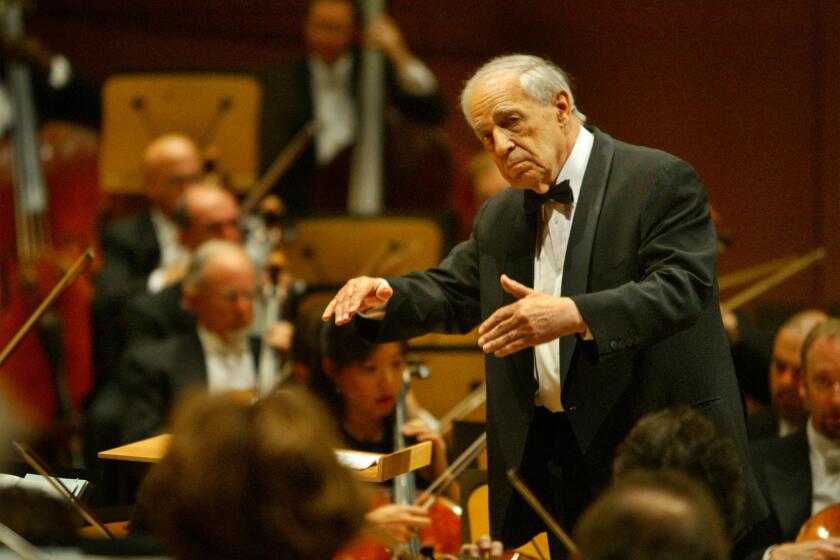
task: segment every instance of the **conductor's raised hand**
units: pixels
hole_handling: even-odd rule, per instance
[[[500,283],[505,291],[516,297],[518,301],[498,309],[479,326],[479,345],[485,353],[493,353],[498,357],[504,357],[523,349],[557,339],[563,336],[587,332],[587,326],[575,303],[570,298],[553,296],[536,291],[502,274]]]
[[[348,323],[357,313],[372,309],[386,304],[393,294],[393,290],[383,278],[375,278],[363,276],[349,280],[338,292],[327,306],[322,316],[324,322],[334,316],[336,325],[342,325]]]

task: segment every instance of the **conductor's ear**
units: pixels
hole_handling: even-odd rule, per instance
[[[557,120],[563,127],[567,124],[571,114],[571,104],[568,92],[563,89],[555,94],[552,100],[552,104],[557,110]]]

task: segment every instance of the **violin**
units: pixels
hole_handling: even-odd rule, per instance
[[[796,543],[825,539],[829,538],[840,537],[840,503],[828,507],[815,514],[804,523],[801,527],[796,540]]]

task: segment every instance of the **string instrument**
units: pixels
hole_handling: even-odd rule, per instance
[[[87,130],[69,125],[52,125],[38,134],[28,66],[20,60],[7,60],[7,89],[15,112],[10,144],[0,147],[0,299],[0,340],[8,340],[43,298],[48,289],[85,247],[93,243],[95,215],[99,200],[96,179],[96,141]],[[54,308],[43,315],[37,329],[38,337],[27,337],[2,371],[2,379],[19,402],[28,404],[31,421],[42,428],[57,425],[71,429],[74,412],[92,386],[89,306],[92,295],[92,284],[85,279],[72,286]],[[24,36],[21,1],[1,0],[0,5],[0,23],[5,41],[14,41]],[[63,241],[58,248],[50,241],[54,237]],[[41,164],[45,158],[48,164],[44,169]],[[48,189],[44,173],[50,178]]]
[[[280,276],[286,265],[285,254],[280,250],[275,250],[271,255],[267,264],[266,269],[269,290],[264,307],[264,322],[261,342],[257,386],[257,395],[261,398],[268,396],[277,384],[281,363],[278,353],[268,342],[268,331],[271,325],[283,318],[281,312],[283,300],[280,284]]]
[[[769,275],[730,298],[720,303],[724,310],[731,311],[752,301],[788,279],[820,261],[826,256],[826,251],[822,246],[805,254],[786,262]]]
[[[48,482],[53,489],[64,499],[69,502],[75,511],[104,537],[112,540],[114,536],[111,531],[86,504],[77,498],[51,470],[47,463],[41,459],[33,449],[26,444],[22,444],[17,442],[13,442],[13,446],[27,463],[31,467]]]
[[[483,382],[474,389],[463,399],[443,415],[439,418],[440,426],[440,432],[445,435],[451,431],[455,421],[460,421],[486,402],[486,383]]]
[[[384,195],[384,109],[385,65],[384,54],[376,49],[367,47],[362,50],[360,74],[361,91],[359,103],[360,111],[358,140],[353,152],[353,158],[351,162],[347,205],[348,213],[355,215],[377,215],[382,212]],[[385,13],[385,0],[364,0],[359,4],[365,21],[370,22]]]
[[[566,548],[572,557],[579,558],[580,556],[578,547],[560,525],[544,505],[540,501],[519,474],[517,469],[512,468],[507,471],[507,476],[514,488],[533,509],[552,532]]]
[[[840,503],[828,507],[815,514],[804,523],[801,527],[795,542],[797,543],[817,540],[840,537]]]

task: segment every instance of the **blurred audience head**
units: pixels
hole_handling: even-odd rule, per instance
[[[200,325],[224,339],[241,338],[252,323],[254,301],[257,295],[256,273],[251,260],[240,245],[229,241],[211,240],[201,245],[193,255],[184,280],[183,291],[184,300],[189,308],[194,312]]]
[[[810,413],[811,424],[816,431],[840,445],[840,319],[831,318],[815,326],[808,334],[803,344],[802,353],[803,381],[800,385],[801,395]]]
[[[712,499],[704,488],[685,474],[674,471],[634,471],[609,488],[589,507],[581,518],[574,533],[574,540],[579,547],[581,560],[723,560],[728,558],[728,547],[720,517]]]
[[[191,184],[200,182],[202,174],[202,159],[197,146],[189,137],[179,134],[166,134],[155,139],[145,149],[142,160],[142,179],[145,193],[152,205],[168,216],[174,217],[179,202],[185,188]]]
[[[774,339],[769,376],[769,383],[772,408],[776,416],[798,427],[803,426],[808,414],[799,391],[802,375],[802,348],[806,337],[813,327],[827,319],[828,315],[818,310],[806,310],[792,316],[780,327]]]
[[[359,19],[359,12],[354,2],[350,0],[311,0],[309,3],[304,33],[308,51],[326,64],[333,64],[342,55],[350,50],[353,46],[357,37]]]
[[[302,391],[284,389],[252,405],[221,395],[192,394],[177,407],[172,432],[172,444],[167,456],[150,470],[141,490],[141,501],[152,506],[153,513],[148,520],[152,529],[177,558],[227,559],[260,559],[264,558],[328,560],[359,531],[364,513],[364,500],[359,487],[348,470],[338,464],[333,449],[338,440],[321,404]]]
[[[185,189],[181,200],[178,204],[176,215],[182,245],[190,250],[194,250],[204,242],[213,239],[240,242],[241,238],[239,205],[234,195],[224,188],[214,184],[202,182],[190,185]]]
[[[692,408],[679,406],[648,414],[639,420],[619,447],[613,462],[613,475],[615,480],[619,481],[636,469],[680,471],[694,478],[706,487],[715,500],[719,511],[723,516],[727,533],[733,539],[742,528],[742,518],[746,497],[746,491],[741,462],[734,443],[728,438],[723,436],[710,420]]]

